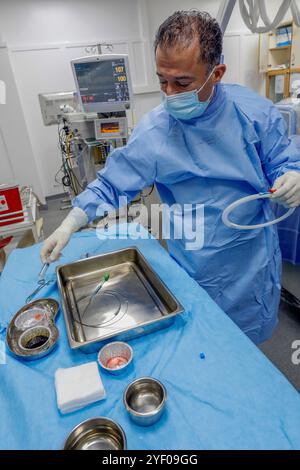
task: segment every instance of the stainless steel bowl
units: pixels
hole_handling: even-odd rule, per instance
[[[20,336],[18,342],[19,346],[22,350],[29,351],[39,351],[43,348],[47,347],[51,337],[51,331],[49,327],[41,325],[43,326],[36,326],[28,329],[23,332]]]
[[[77,426],[72,430],[64,444],[64,450],[126,450],[127,446],[126,436],[122,428],[116,422],[104,417],[100,417],[98,418],[88,419]]]
[[[8,348],[14,356],[27,360],[39,359],[48,354],[56,347],[59,337],[59,332],[55,324],[55,320],[59,310],[59,305],[56,300],[49,298],[36,300],[26,305],[17,312],[11,320],[8,326],[6,336],[6,340]]]
[[[132,362],[133,356],[133,351],[130,345],[126,343],[122,342],[114,342],[106,344],[99,352],[98,355],[98,362],[103,370],[109,373],[114,375],[118,375],[123,373],[129,370]],[[118,364],[118,360],[121,360],[120,364]]]
[[[138,379],[129,384],[124,393],[123,400],[127,411],[131,419],[137,424],[143,426],[150,426],[157,422],[160,418],[166,406],[167,392],[163,384],[154,378],[148,377],[144,377],[139,379]]]

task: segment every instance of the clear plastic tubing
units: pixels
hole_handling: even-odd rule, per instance
[[[260,199],[268,199],[273,195],[270,193],[259,193],[253,195],[244,197],[238,200],[231,204],[223,211],[222,216],[222,220],[224,224],[228,227],[240,230],[250,230],[262,228],[270,226],[276,224],[285,219],[289,217],[295,210],[295,208],[289,209],[285,214],[278,218],[261,224],[255,225],[241,225],[234,223],[229,220],[229,216],[233,210],[242,205],[249,202]]]

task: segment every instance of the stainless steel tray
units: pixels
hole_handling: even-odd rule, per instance
[[[176,315],[182,312],[183,308],[159,277],[150,266],[136,246],[116,251],[82,260],[61,266],[57,268],[57,278],[62,300],[62,306],[70,345],[72,349],[80,348],[86,352],[92,352],[99,349],[101,343],[111,339],[126,340],[167,327],[173,322]],[[107,272],[110,276],[100,291],[86,310],[90,297],[103,277]]]

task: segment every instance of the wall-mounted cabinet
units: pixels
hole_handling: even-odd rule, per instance
[[[294,24],[293,27],[292,39],[291,52],[291,69],[299,69],[300,67],[300,28],[298,27]]]
[[[294,22],[286,22],[277,27],[274,31],[260,35],[259,49],[259,71],[266,74],[266,96],[274,102],[278,102],[282,99],[290,96],[290,92],[291,84],[295,79],[299,79],[300,69],[300,29]]]

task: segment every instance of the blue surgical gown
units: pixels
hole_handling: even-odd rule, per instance
[[[292,215],[288,218],[279,223],[277,227],[278,228],[279,242],[283,260],[296,265],[300,265],[300,207],[298,207]],[[294,142],[298,149],[300,154],[300,135],[292,135],[291,138]],[[274,210],[276,217],[280,217],[283,212],[282,206],[276,204]]]
[[[235,200],[244,196],[268,190],[279,176],[290,170],[300,171],[300,155],[295,145],[287,136],[285,123],[272,103],[246,88],[236,85],[221,85],[217,86],[212,100],[205,113],[200,117],[186,121],[175,119],[160,105],[144,116],[136,127],[126,147],[116,149],[107,160],[105,167],[80,195],[74,199],[73,205],[82,208],[92,220],[100,208],[118,207],[119,196],[125,196],[131,199],[141,190],[155,183],[163,204],[182,206],[186,204],[204,205],[204,244],[197,250],[187,250],[184,239],[171,238],[168,242],[169,253],[210,295],[224,311],[256,344],[269,338],[277,322],[277,314],[280,297],[281,271],[281,258],[276,227],[245,231],[228,228],[221,221],[222,210]],[[264,199],[240,208],[236,213],[237,221],[242,225],[262,222],[273,217],[269,202]],[[171,224],[176,224],[176,217],[170,216]]]

